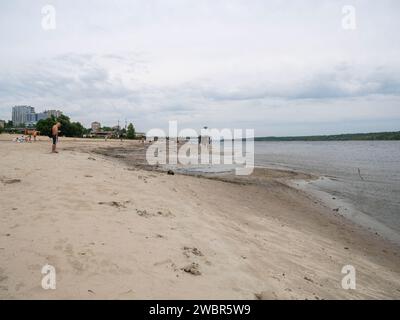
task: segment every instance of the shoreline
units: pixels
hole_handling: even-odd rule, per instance
[[[276,167],[262,166],[255,166],[253,174],[249,176],[236,176],[232,171],[216,172],[208,172],[185,170],[173,170],[175,174],[238,184],[252,184],[258,186],[262,186],[262,179],[260,180],[259,176],[267,172],[269,177],[275,179],[289,187],[306,193],[314,203],[317,202],[332,211],[332,215],[343,217],[351,224],[353,224],[360,228],[359,232],[380,237],[386,242],[400,249],[400,235],[393,230],[369,216],[356,209],[354,205],[348,200],[344,199],[338,199],[337,196],[325,191],[319,190],[317,186],[311,184],[312,182],[323,179],[331,179],[328,177],[313,173],[307,173],[303,171],[277,165]],[[144,156],[137,157],[137,152],[133,159],[127,160],[117,152],[117,156],[113,152],[115,148],[111,146],[108,151],[113,150],[111,153],[103,152],[99,152],[95,148],[94,152],[113,159],[142,170],[151,171],[167,172],[169,169],[168,165],[164,167],[160,166],[143,165]],[[122,153],[129,153],[137,148],[133,148],[128,151],[124,149]],[[139,160],[141,164],[137,165],[131,162]],[[120,148],[116,148],[118,151],[122,151]]]
[[[63,298],[114,299],[278,299],[400,299],[400,263],[399,248],[351,223],[305,193],[285,184],[290,178],[299,177],[298,173],[286,173],[274,170],[256,170],[254,180],[223,177],[206,179],[182,174],[170,175],[156,170],[148,171],[130,165],[131,158],[122,157],[112,158],[92,151],[97,148],[108,149],[110,145],[119,149],[116,153],[136,147],[135,142],[88,141],[64,138],[60,138],[60,154],[49,154],[50,142],[45,138],[37,143],[18,144],[11,142],[1,142],[5,153],[1,160],[0,182],[1,193],[0,260],[0,298],[55,299]],[[40,286],[41,276],[40,269],[46,263],[55,265],[57,272],[57,290],[45,291]],[[357,290],[341,289],[342,267],[349,264],[354,265],[357,271]]]
[[[350,221],[364,228],[366,232],[381,236],[386,240],[397,246],[400,246],[400,235],[389,227],[370,216],[360,211],[347,199],[338,198],[337,196],[328,192],[320,190],[316,185],[312,185],[309,181],[300,180],[298,181],[293,181],[290,185],[306,192],[320,200],[329,208],[333,211],[335,211]],[[323,176],[317,180],[325,179],[329,179],[329,177]]]
[[[275,177],[280,179],[288,186],[305,192],[334,212],[337,212],[351,222],[361,226],[365,231],[382,237],[393,244],[400,247],[400,235],[389,227],[370,216],[356,209],[355,205],[351,203],[349,199],[338,199],[335,195],[325,191],[320,190],[317,185],[312,185],[311,182],[323,179],[330,179],[330,177],[320,175],[313,173],[307,173],[303,171],[277,165],[276,167],[262,166],[255,166],[254,171],[268,170],[272,173],[276,173]],[[233,183],[246,183],[255,184],[260,183],[255,174],[248,176],[236,176],[230,171],[203,172],[200,170],[188,170],[171,168],[177,174],[178,174]],[[137,155],[127,161],[118,153],[115,155],[113,150],[108,154],[102,150],[102,152],[94,151],[105,156],[120,160],[128,164],[138,160]],[[148,165],[134,165],[135,167],[150,171],[157,170],[161,172],[166,172],[170,167],[168,165],[164,167],[156,167]],[[143,162],[144,156],[138,158]],[[110,147],[109,151],[115,149]],[[123,150],[116,148],[120,152]],[[128,150],[123,152],[129,153]]]

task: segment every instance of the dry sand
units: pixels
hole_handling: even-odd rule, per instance
[[[60,139],[60,154],[50,154],[49,138],[43,137],[36,143],[11,143],[11,136],[2,134],[0,138],[0,299],[177,299],[331,299],[400,298],[400,249],[386,242],[377,235],[368,233],[330,210],[309,195],[288,186],[285,181],[301,177],[285,172],[258,169],[248,181],[224,181],[163,173],[135,168],[120,160],[107,157],[93,152],[98,147],[132,147],[136,142],[102,141],[75,139]],[[57,290],[43,290],[41,269],[46,264],[54,265],[57,272]],[[353,265],[356,269],[357,290],[341,289],[341,270],[344,265]]]

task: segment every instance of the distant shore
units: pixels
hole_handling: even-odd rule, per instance
[[[317,178],[312,176],[295,172],[257,168],[251,177],[211,176],[207,179],[179,174],[168,175],[161,170],[147,167],[140,142],[60,138],[60,154],[50,154],[50,143],[48,137],[40,137],[38,143],[13,143],[7,133],[0,138],[3,154],[0,161],[0,201],[2,208],[0,215],[0,298],[20,298],[157,299],[167,298],[264,299],[379,299],[400,299],[400,249],[352,223],[309,194],[291,187],[290,182]],[[54,265],[57,271],[57,289],[46,291],[41,288],[41,267],[47,263]],[[357,290],[345,290],[341,288],[342,268],[346,265],[353,265],[357,271]]]
[[[345,134],[327,135],[298,136],[274,137],[255,137],[254,140],[257,141],[375,141],[400,140],[400,131],[395,132],[388,132],[366,133]]]

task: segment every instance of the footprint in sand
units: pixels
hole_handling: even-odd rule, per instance
[[[142,217],[143,217],[147,218],[152,216],[154,215],[150,213],[146,210],[135,209],[137,214]]]
[[[108,202],[98,202],[99,205],[108,205],[119,209],[122,208],[126,208],[126,205],[131,202],[129,201],[120,202],[116,201],[112,201]]]
[[[14,179],[0,178],[0,181],[5,185],[13,184],[17,183],[21,183],[23,181],[20,179]]]
[[[201,272],[199,270],[199,264],[194,262],[192,262],[192,263],[182,268],[183,272],[184,270],[185,272],[196,276],[201,275]]]
[[[158,261],[160,262],[156,262],[152,265],[156,266],[160,266],[165,265],[169,268],[170,268],[175,272],[177,272],[179,270],[175,263],[170,259],[165,259],[167,260]]]
[[[197,256],[204,256],[202,252],[198,249],[195,247],[190,247],[184,246],[183,249],[183,255],[188,258],[192,257],[191,256],[191,254]]]
[[[170,210],[162,210],[164,211],[159,210],[155,213],[149,211],[145,209],[144,210],[136,209],[135,209],[137,214],[142,217],[146,217],[147,218],[156,216],[167,217],[174,217]]]
[[[168,217],[174,217],[174,216],[170,210],[160,211],[161,210],[157,211],[157,215],[159,216]]]
[[[191,259],[193,259],[198,261],[199,259],[207,265],[211,265],[211,263],[198,248],[194,247],[183,246],[183,254],[186,258]],[[192,262],[189,264],[180,269],[182,270],[193,275],[201,275],[201,273],[199,270],[200,266],[198,262]]]
[[[276,290],[268,289],[254,294],[255,298],[259,300],[277,300],[281,299],[286,300],[292,300],[293,298],[292,293],[292,289],[288,288],[283,289],[285,290],[279,289],[281,290]]]
[[[138,178],[139,180],[143,180],[144,184],[145,183],[149,182],[147,180],[148,177],[147,176],[143,176],[139,175]]]

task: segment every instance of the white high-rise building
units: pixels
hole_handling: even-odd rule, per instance
[[[12,118],[13,124],[14,126],[23,125],[21,124],[27,125],[34,124],[36,121],[36,115],[35,110],[32,106],[14,106],[12,109]]]
[[[58,110],[47,110],[43,112],[39,113],[35,113],[35,108],[28,106],[16,106],[12,108],[12,120],[14,126],[25,125],[27,126],[34,125],[40,120],[46,119],[52,116],[57,118],[63,113]]]

